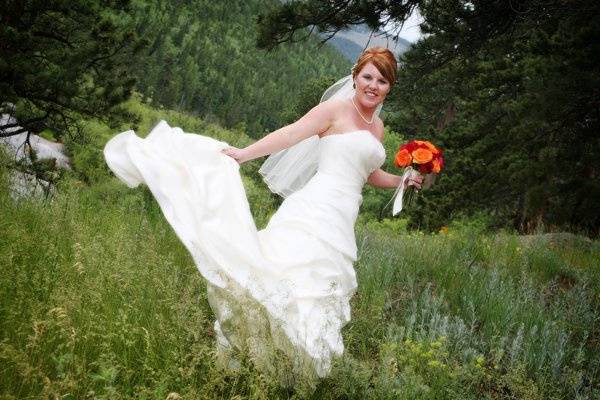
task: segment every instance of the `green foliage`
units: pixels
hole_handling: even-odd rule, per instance
[[[50,141],[56,141],[56,138],[54,132],[50,129],[46,129],[43,131],[38,133],[38,136]]]
[[[289,109],[285,109],[281,113],[281,120],[286,124],[292,123],[301,117],[318,104],[325,90],[334,83],[338,77],[330,76],[331,77],[322,76],[322,77],[309,80],[305,83],[298,96],[296,101]]]
[[[74,128],[76,118],[73,113],[106,118],[113,106],[128,98],[135,81],[127,74],[131,57],[144,45],[135,32],[129,1],[98,1],[82,0],[66,2],[57,0],[41,1],[3,1],[0,29],[0,112],[12,114],[12,105],[16,105],[19,125],[32,132],[38,132],[51,127],[59,134]]]
[[[590,21],[590,13],[600,13],[600,8],[590,3],[590,8],[572,7],[543,16],[535,14],[517,24],[512,32],[499,33],[482,48],[451,60],[448,48],[452,35],[440,34],[421,40],[405,57],[399,80],[401,95],[394,102],[399,110],[391,122],[395,129],[406,132],[412,137],[427,137],[446,148],[447,168],[438,184],[421,204],[420,210],[412,214],[414,221],[433,228],[461,214],[469,214],[484,210],[491,216],[493,226],[510,226],[527,232],[544,225],[548,229],[581,229],[596,234],[600,221],[591,204],[600,201],[599,183],[596,172],[599,168],[600,143],[596,133],[600,127],[598,116],[586,100],[592,97],[600,75],[597,62],[598,50],[589,35],[600,32],[600,24]],[[429,10],[433,17],[443,11]]]
[[[96,120],[89,120],[82,123],[80,134],[75,137],[66,138],[65,144],[71,157],[72,166],[77,177],[85,182],[89,184],[99,183],[111,177],[102,153],[103,144],[107,141],[107,137],[114,132],[106,125]]]
[[[259,138],[267,131],[280,127],[284,121],[280,114],[294,105],[295,100],[308,81],[324,76],[341,77],[349,68],[349,63],[337,52],[328,46],[318,47],[316,39],[300,44],[288,45],[269,52],[255,49],[256,36],[255,20],[259,12],[271,9],[278,2],[271,0],[213,2],[205,0],[196,0],[184,3],[176,3],[162,0],[154,3],[140,3],[136,13],[138,35],[152,35],[154,41],[146,53],[140,57],[134,73],[138,80],[137,87],[152,104],[178,110],[185,110],[227,127],[233,127],[243,122],[250,137]]]
[[[408,231],[408,220],[401,218],[386,218],[379,220],[372,219],[360,217],[359,223],[360,223],[369,229],[381,232],[386,232],[387,234],[396,236],[397,235],[406,234]]]

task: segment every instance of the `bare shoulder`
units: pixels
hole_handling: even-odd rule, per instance
[[[336,121],[344,118],[348,111],[348,102],[343,99],[330,99],[318,104],[314,109],[318,109],[321,116],[326,117],[329,122],[328,128],[335,124],[335,120]]]
[[[317,107],[322,107],[323,109],[327,109],[328,111],[337,113],[338,112],[342,112],[347,108],[347,104],[348,102],[343,99],[330,99],[318,104]]]
[[[329,100],[318,104],[292,124],[288,125],[293,131],[298,133],[299,137],[304,138],[311,134],[322,133],[330,129],[340,114],[340,111],[343,106],[339,100]]]

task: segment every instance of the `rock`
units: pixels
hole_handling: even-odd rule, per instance
[[[60,143],[52,142],[32,133],[30,139],[31,146],[36,153],[38,159],[55,159],[57,167],[71,169],[70,160],[66,153],[64,145]],[[16,160],[21,160],[28,156],[25,142],[27,135],[26,131],[16,135],[3,138],[0,138],[0,142],[5,146],[11,156],[14,156]],[[3,114],[0,119],[0,130],[3,125],[15,123],[16,121],[13,117],[7,114]],[[8,132],[15,131],[22,128],[17,126],[2,131]]]
[[[53,190],[51,183],[24,171],[12,170],[9,174],[9,178],[10,192],[13,198],[36,197],[44,196]],[[71,164],[63,144],[52,142],[37,135],[31,133],[29,140],[31,147],[35,153],[37,160],[53,160],[56,167],[71,170]],[[29,148],[25,144],[27,136],[27,131],[13,136],[0,138],[0,143],[6,150],[11,159],[18,161],[24,160],[29,164]],[[0,130],[4,132],[13,132],[22,128],[18,126],[4,129],[2,129],[2,126],[16,123],[16,119],[8,114],[3,114],[0,118]]]

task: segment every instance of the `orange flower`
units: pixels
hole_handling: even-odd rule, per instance
[[[437,173],[439,173],[441,170],[441,165],[440,160],[436,158],[432,162],[432,172]]]
[[[412,152],[412,156],[414,160],[415,163],[419,164],[423,164],[427,163],[432,160],[433,156],[432,152],[429,150],[421,148],[418,148]]]
[[[438,148],[430,142],[429,141],[425,141],[424,143],[431,152],[435,155],[439,154],[440,152]]]
[[[408,150],[404,149],[403,149],[396,154],[395,160],[395,164],[399,167],[405,167],[409,166],[412,161],[412,158]]]

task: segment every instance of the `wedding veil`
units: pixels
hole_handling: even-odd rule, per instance
[[[271,191],[285,198],[294,192],[302,188],[317,171],[318,163],[320,138],[315,131],[314,135],[288,148],[273,154],[264,162],[259,171]],[[320,103],[330,99],[347,99],[353,97],[355,93],[352,75],[348,75],[341,79],[325,90],[321,98]],[[379,114],[381,108],[380,104],[374,113]]]

